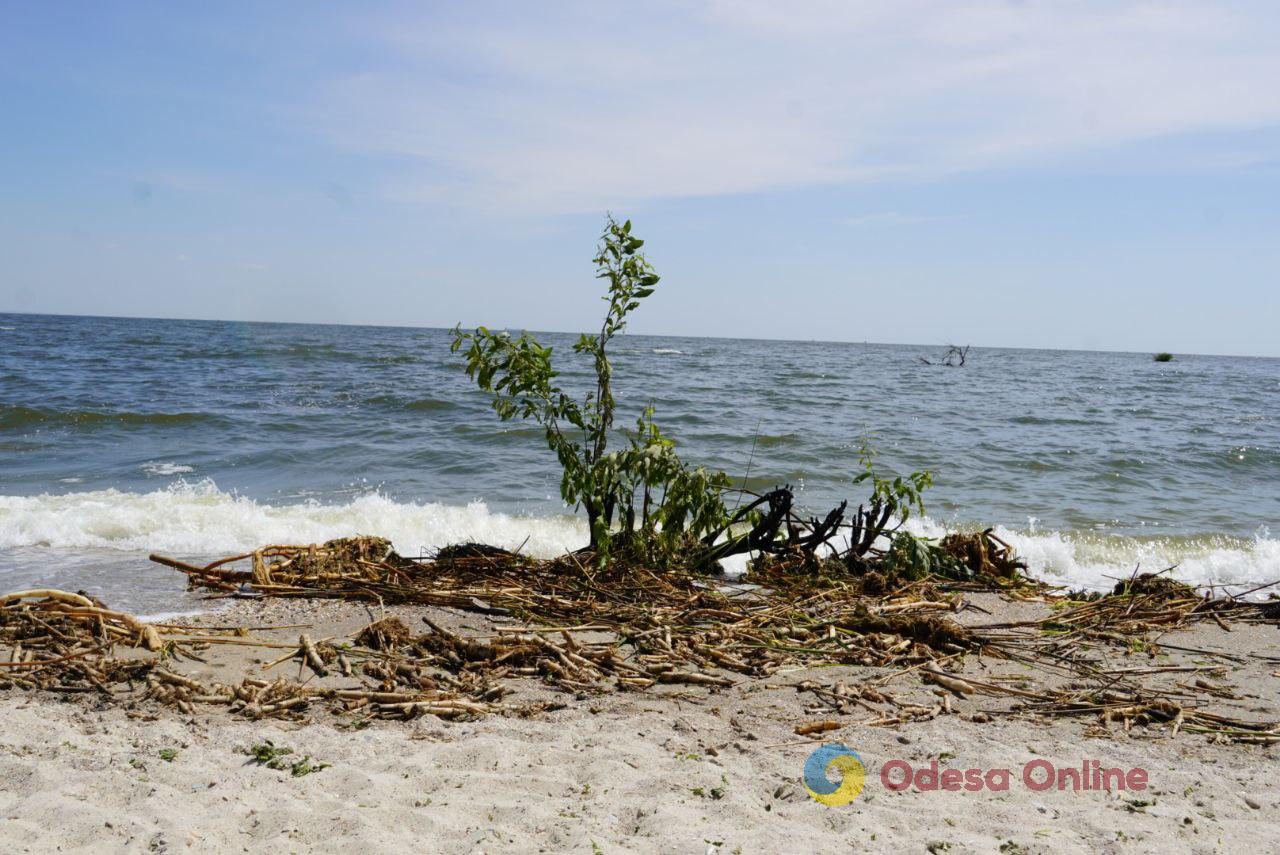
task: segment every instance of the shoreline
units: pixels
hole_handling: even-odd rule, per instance
[[[1217,851],[1224,847],[1266,849],[1280,830],[1280,790],[1269,773],[1280,747],[1219,742],[1154,723],[1125,727],[1088,718],[1018,715],[1015,698],[948,694],[910,669],[837,665],[789,668],[724,688],[657,686],[642,692],[565,693],[533,679],[519,679],[512,698],[544,708],[526,717],[499,714],[453,722],[429,716],[357,726],[317,706],[294,721],[245,721],[218,707],[196,706],[194,716],[148,706],[105,703],[95,695],[0,692],[0,779],[8,782],[0,793],[0,841],[8,851],[111,844],[158,851],[265,850],[283,836],[298,851],[352,844],[399,852],[428,845],[439,852],[564,851],[824,851],[852,844],[878,851],[984,852]],[[1275,624],[1232,623],[1230,632],[1206,620],[1164,640],[1202,653],[1105,651],[1106,665],[1119,669],[1179,668],[1162,679],[1189,684],[1203,672],[1205,707],[1257,719],[1280,717],[1280,666],[1250,657],[1274,643]],[[295,644],[300,624],[317,639],[341,636],[385,614],[376,604],[306,599],[231,600],[224,610],[182,622],[192,627],[288,625],[278,630],[245,629],[255,638]],[[1015,771],[1038,759],[1077,769],[1084,761],[1147,771],[1146,791],[1033,791],[1019,784]],[[801,772],[807,755],[824,743],[844,743],[861,755],[867,772],[865,790],[843,807],[826,807],[807,796]],[[802,684],[880,685],[906,704],[936,704],[941,696],[951,711],[897,726],[867,726],[872,714],[858,705],[835,713]],[[917,768],[1015,769],[1008,791],[888,791],[878,773],[895,759]],[[180,667],[198,680],[241,671],[292,677],[296,659],[262,670],[275,656],[253,647],[216,644]],[[505,622],[499,618],[431,606],[393,606],[384,611],[418,627],[424,617],[455,632],[486,638]],[[1049,611],[1045,603],[1011,600],[995,594],[966,594],[973,607],[954,616],[962,624],[983,625],[1032,619]],[[1041,688],[1054,678],[996,658],[973,656],[956,672],[967,679]],[[249,764],[243,752],[267,740],[330,766],[302,777]],[[797,724],[834,719],[839,729],[811,737],[797,736]],[[1246,660],[1225,671],[1203,652]]]
[[[1030,531],[997,526],[993,529],[1030,563],[1028,577],[1068,590],[1107,591],[1138,566],[1220,594],[1250,592],[1247,598],[1258,602],[1280,594],[1280,539],[1257,536],[1253,539],[1223,534],[1170,537],[1154,534],[1148,539],[1088,532]],[[7,589],[52,584],[67,590],[85,590],[114,604],[123,604],[141,616],[164,617],[195,611],[180,587],[146,562],[147,552],[160,551],[201,563],[230,553],[251,550],[248,536],[216,548],[181,542],[174,530],[127,532],[128,549],[97,544],[55,545],[28,543],[8,547],[9,556],[0,555],[0,577],[9,578]],[[419,537],[411,525],[392,525],[392,542],[410,544],[407,555],[431,551],[420,544],[437,540],[489,542],[512,549],[522,545],[535,557],[549,557],[573,550],[585,542],[585,531],[568,517],[513,516],[475,504],[463,506],[431,504],[427,510],[447,516],[439,537]],[[254,542],[320,542],[344,532],[370,530],[381,513],[395,514],[423,508],[378,500],[375,507],[355,513],[349,506],[255,506],[259,510],[291,514],[289,521],[302,532],[299,536],[258,539]],[[231,506],[196,507],[210,496],[201,495],[176,508],[147,507],[148,520],[197,510],[215,514],[205,526],[182,536],[203,541],[212,529],[238,530],[237,517],[227,515],[245,501],[220,492],[211,496]],[[952,531],[979,531],[978,525],[946,526],[931,518],[913,519],[907,530],[936,539]],[[47,526],[63,526],[59,512],[49,512]],[[345,512],[355,514],[352,519],[327,520],[330,515]],[[143,546],[154,535],[158,546]],[[113,524],[108,514],[100,524]],[[285,534],[269,526],[269,534]],[[310,517],[327,519],[323,526]]]

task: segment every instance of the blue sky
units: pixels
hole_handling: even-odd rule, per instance
[[[421,3],[24,3],[0,4],[0,311],[451,326],[456,322],[570,331],[592,327],[599,311],[589,258],[606,209],[632,218],[664,280],[630,329],[659,334],[1280,355],[1280,5],[1269,2],[1098,2],[895,0],[889,2]]]

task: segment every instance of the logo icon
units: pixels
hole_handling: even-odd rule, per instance
[[[822,804],[835,807],[848,804],[862,791],[865,781],[865,768],[859,754],[842,744],[828,744],[817,749],[806,760],[803,771],[803,778],[809,795]],[[837,782],[832,780],[833,769],[839,773]]]

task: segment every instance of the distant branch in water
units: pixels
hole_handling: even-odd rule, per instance
[[[954,345],[948,345],[948,351],[936,362],[932,361],[925,357],[919,357],[921,363],[928,365],[940,365],[948,367],[962,367],[966,364],[967,354],[972,346],[968,345],[962,347]]]

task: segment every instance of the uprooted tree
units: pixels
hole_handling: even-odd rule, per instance
[[[718,559],[749,552],[770,556],[800,555],[807,565],[834,560],[855,573],[865,573],[873,560],[896,575],[919,576],[954,564],[941,547],[900,529],[913,510],[923,514],[922,492],[933,482],[927,470],[896,478],[882,477],[873,466],[874,453],[865,440],[860,457],[863,471],[852,480],[870,486],[871,496],[847,519],[845,501],[822,517],[804,517],[795,509],[793,491],[787,486],[756,496],[732,513],[724,504],[732,482],[725,472],[687,465],[676,452],[676,443],[660,430],[651,407],[643,409],[623,448],[610,449],[616,410],[608,346],[624,330],[629,316],[655,290],[660,278],[640,250],[645,243],[632,233],[632,223],[608,217],[594,261],[598,278],[606,281],[608,307],[599,333],[581,335],[572,350],[593,362],[595,385],[579,401],[557,385],[551,350],[526,333],[516,337],[482,327],[469,332],[454,328],[452,352],[465,351],[465,371],[491,399],[492,407],[502,420],[529,419],[544,427],[546,443],[562,467],[561,496],[566,503],[585,510],[590,531],[589,549],[601,564],[620,551],[650,561],[711,568]]]
[[[726,473],[686,465],[675,452],[675,443],[661,432],[650,407],[642,413],[628,447],[611,451],[608,447],[616,410],[608,345],[625,328],[627,317],[655,290],[660,278],[640,250],[645,242],[631,234],[631,221],[620,223],[609,217],[595,259],[597,278],[606,280],[608,308],[599,333],[580,336],[572,351],[593,360],[596,386],[579,402],[557,385],[551,347],[545,347],[526,332],[517,338],[481,327],[470,333],[455,327],[452,348],[455,352],[465,347],[466,371],[479,387],[492,395],[492,406],[502,420],[529,419],[543,426],[548,447],[556,454],[562,468],[561,495],[566,504],[582,506],[588,518],[591,549],[603,559],[615,545],[635,546],[647,553],[673,554],[724,526],[728,515],[722,498],[730,483]]]

